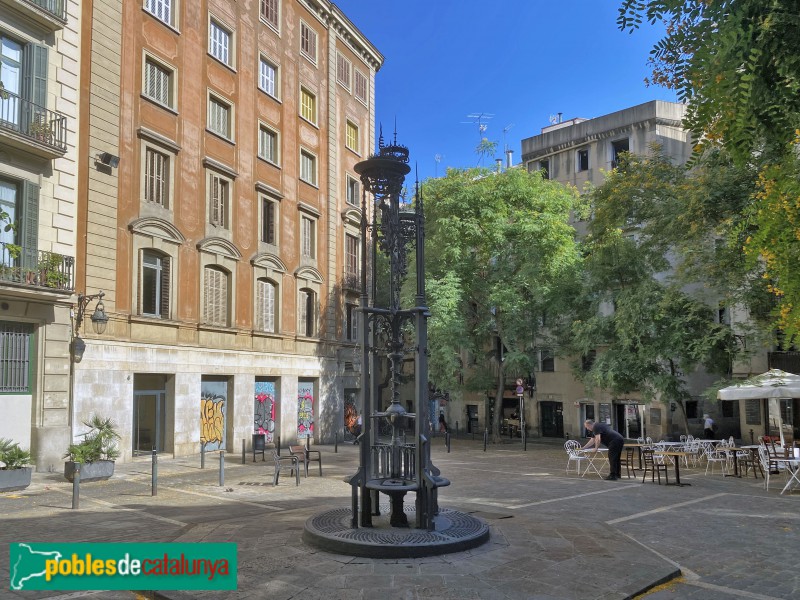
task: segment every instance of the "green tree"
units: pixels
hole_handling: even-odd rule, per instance
[[[430,375],[436,386],[453,390],[494,390],[495,398],[502,398],[507,379],[526,375],[532,371],[536,341],[546,333],[542,326],[545,315],[556,311],[565,296],[562,289],[575,279],[579,256],[568,218],[575,199],[573,190],[518,169],[510,169],[501,173],[485,170],[449,170],[445,178],[427,180],[422,188],[426,217],[426,282],[432,316],[429,323]],[[495,440],[499,433],[499,407],[495,408],[491,427]],[[460,363],[464,353],[473,359],[465,366]]]
[[[743,243],[753,270],[762,262],[766,267],[766,278],[779,305],[776,312],[777,324],[792,336],[800,333],[800,277],[796,268],[800,238],[800,190],[797,183],[800,169],[796,150],[800,136],[800,3],[796,0],[624,0],[620,9],[618,23],[621,29],[631,31],[639,27],[644,20],[664,23],[667,34],[655,45],[650,54],[653,76],[650,82],[673,88],[688,105],[686,123],[696,139],[698,156],[709,148],[723,147],[739,167],[758,169],[760,182],[739,214],[748,222]]]

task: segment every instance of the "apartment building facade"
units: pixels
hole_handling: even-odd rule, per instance
[[[109,321],[102,334],[86,319],[80,333],[86,349],[75,361],[73,435],[81,434],[79,422],[95,412],[120,424],[122,459],[156,449],[176,456],[222,448],[237,450],[258,431],[286,442],[307,437],[326,442],[342,432],[344,405],[355,401],[359,380],[352,361],[358,325],[356,313],[360,248],[361,190],[353,166],[372,152],[374,136],[374,77],[384,58],[335,5],[325,0],[262,0],[258,2],[147,0],[128,2],[101,0],[84,4],[82,88],[92,92],[81,106],[87,162],[81,170],[77,286],[85,294],[100,294]]]
[[[69,0],[1,0],[0,5],[0,210],[3,214],[0,224],[0,409],[0,438],[8,438],[31,450],[39,470],[45,470],[58,463],[71,438],[71,374],[70,347],[76,235],[79,68],[79,2]]]

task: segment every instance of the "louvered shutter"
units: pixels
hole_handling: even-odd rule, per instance
[[[39,199],[40,189],[39,185],[26,180],[22,183],[23,199],[19,223],[19,238],[22,249],[21,263],[22,269],[35,270],[38,263],[38,233],[39,211]]]
[[[170,284],[171,258],[167,256],[163,256],[161,259],[161,270],[160,293],[160,316],[165,319],[168,319],[170,315]]]

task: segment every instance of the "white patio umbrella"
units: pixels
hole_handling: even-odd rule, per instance
[[[765,373],[755,376],[733,385],[718,390],[717,398],[722,401],[731,400],[743,400],[762,399],[775,400],[787,398],[800,398],[800,376],[777,369],[771,369]],[[784,442],[783,429],[783,424],[779,421],[778,426],[782,443]],[[780,410],[776,410],[773,414],[777,414],[780,421]]]

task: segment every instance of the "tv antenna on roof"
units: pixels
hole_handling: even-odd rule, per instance
[[[479,138],[483,138],[484,134],[488,128],[488,124],[485,122],[493,118],[494,114],[481,112],[482,113],[471,113],[465,116],[470,121],[462,121],[461,124],[467,124],[478,125]]]
[[[508,147],[506,141],[506,135],[509,130],[514,126],[514,122],[506,126],[503,130],[503,147],[504,151],[508,151]]]

